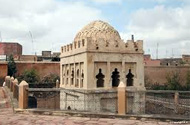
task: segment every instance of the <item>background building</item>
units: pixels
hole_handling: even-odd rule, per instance
[[[144,62],[145,66],[160,66],[160,60],[158,59],[151,59],[151,55],[147,54],[149,55],[144,55]]]
[[[18,43],[14,43],[4,42],[0,42],[0,55],[4,55],[9,56],[12,54],[13,56],[17,55],[16,56],[22,55],[22,45],[21,45]]]
[[[182,59],[183,63],[188,65],[189,63],[190,65],[190,55],[182,55]]]

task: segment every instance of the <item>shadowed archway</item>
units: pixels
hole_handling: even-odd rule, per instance
[[[112,79],[112,87],[118,87],[120,80],[120,78],[119,80],[120,76],[117,68],[115,68],[115,69],[112,73],[112,77],[111,75]]]
[[[37,99],[36,98],[32,96],[28,96],[28,108],[37,108]]]
[[[134,75],[131,73],[131,69],[129,69],[129,73],[126,75],[127,81],[126,82],[127,86],[133,86],[133,79]]]
[[[102,69],[99,69],[99,73],[96,75],[97,81],[97,87],[104,87],[104,79],[105,75],[102,73]]]

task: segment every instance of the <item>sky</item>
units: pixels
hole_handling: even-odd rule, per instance
[[[50,50],[56,52],[60,52],[61,47],[72,42],[77,32],[90,22],[96,20],[102,20],[109,23],[111,25],[119,32],[122,39],[131,39],[131,35],[133,34],[136,40],[144,40],[144,50],[145,54],[151,54],[152,58],[157,58],[156,51],[158,47],[158,58],[162,58],[181,57],[182,54],[190,54],[190,0],[0,0],[0,41],[7,42],[19,42],[23,47],[23,54],[27,55],[34,54],[41,55],[41,50]]]

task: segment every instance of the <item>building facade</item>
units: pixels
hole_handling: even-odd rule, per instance
[[[182,55],[182,59],[183,63],[187,65],[190,64],[190,55]]]
[[[60,108],[63,110],[67,109],[74,110],[82,110],[84,111],[95,110],[99,112],[102,111],[106,111],[117,112],[117,88],[121,81],[127,85],[127,90],[144,90],[144,68],[143,45],[143,40],[134,41],[134,37],[130,40],[125,41],[121,39],[119,34],[120,33],[107,23],[102,21],[94,21],[85,26],[82,30],[78,32],[72,43],[65,46],[61,47],[60,64],[60,87],[65,89],[61,89],[60,98]],[[135,113],[144,112],[144,95],[142,94],[136,94],[125,97],[131,99],[128,103],[132,104],[131,111]],[[143,106],[141,106],[136,102],[140,102]]]
[[[149,55],[144,55],[144,65],[147,66],[160,66],[160,60],[158,59],[151,59],[151,55],[147,54]]]
[[[61,71],[61,82],[60,87],[67,88],[81,88],[85,89],[108,88],[113,88],[118,86],[120,81],[123,81],[127,86],[131,86],[137,88],[144,88],[144,69],[143,46],[143,40],[134,41],[134,39],[125,41],[121,39],[119,33],[111,26],[107,23],[102,21],[94,21],[87,25],[80,31],[78,33],[71,44],[61,47],[61,56],[60,54],[61,61],[60,65]]]
[[[9,56],[12,54],[12,55],[17,56],[22,55],[22,45],[21,45],[18,43],[12,43],[4,42],[0,42],[0,55],[4,55]]]

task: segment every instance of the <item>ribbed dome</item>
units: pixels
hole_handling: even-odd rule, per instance
[[[85,38],[90,37],[94,40],[99,40],[97,39],[103,38],[105,40],[117,40],[117,41],[121,39],[119,34],[117,30],[115,30],[112,26],[105,22],[98,20],[99,21],[94,21],[85,26],[83,29],[78,32],[74,40],[75,41],[77,41]]]

